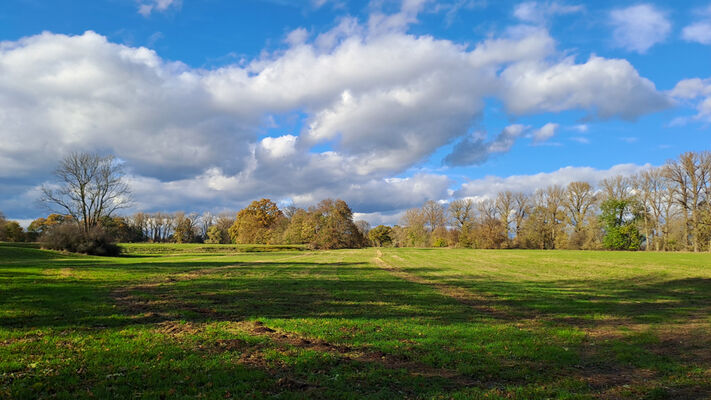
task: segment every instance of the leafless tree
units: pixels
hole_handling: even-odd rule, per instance
[[[462,230],[469,226],[473,223],[474,213],[474,202],[470,199],[458,199],[452,201],[449,205],[448,211],[453,225],[458,229]]]
[[[495,206],[502,223],[506,230],[505,234],[507,239],[510,237],[509,233],[510,228],[512,215],[514,212],[515,205],[514,194],[510,191],[506,191],[502,192],[499,192],[495,201]]]
[[[446,223],[445,212],[443,206],[439,203],[433,200],[429,200],[424,204],[422,208],[422,212],[424,216],[425,223],[428,228],[430,233],[433,232],[439,228],[445,227]]]
[[[629,198],[632,193],[632,183],[629,177],[621,175],[618,175],[613,177],[601,180],[599,185],[602,189],[604,194],[604,199],[611,199],[624,200]]]
[[[517,241],[521,240],[520,239],[521,231],[524,222],[530,213],[530,202],[528,197],[524,192],[519,192],[514,194],[514,215],[515,233]]]
[[[127,207],[131,200],[130,191],[123,179],[123,171],[121,166],[113,156],[103,157],[97,154],[87,153],[72,153],[61,161],[55,173],[59,181],[58,185],[46,185],[42,187],[42,200],[52,210],[59,208],[62,213],[70,214],[82,227],[85,232],[97,225],[102,217],[111,215],[119,209]]]
[[[564,204],[568,212],[568,215],[571,225],[573,225],[574,232],[581,232],[588,213],[595,203],[596,199],[592,186],[588,183],[579,181],[569,183],[565,192]]]

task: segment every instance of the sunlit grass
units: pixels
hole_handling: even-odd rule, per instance
[[[105,258],[71,255],[0,243],[0,398],[195,398],[522,398],[704,398],[711,395],[711,358],[707,350],[711,342],[711,254],[630,253],[547,251],[487,251],[440,249],[371,249],[311,252],[304,249],[242,248],[232,245],[126,245],[129,257]]]

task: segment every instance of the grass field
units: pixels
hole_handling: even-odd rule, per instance
[[[130,245],[128,257],[102,258],[64,254],[0,243],[0,398],[220,398],[308,398],[561,399],[616,398],[680,399],[711,398],[711,255],[556,251],[500,251],[437,249],[371,249],[311,252],[300,248],[262,248]]]

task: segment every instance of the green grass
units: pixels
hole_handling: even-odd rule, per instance
[[[371,249],[311,252],[302,248],[220,245],[125,245],[128,257],[100,258],[39,250],[33,246],[0,245],[0,398],[279,398],[374,398],[481,399],[710,398],[711,386],[711,254],[423,249]]]

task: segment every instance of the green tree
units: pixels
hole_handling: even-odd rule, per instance
[[[0,235],[5,238],[1,239],[12,242],[21,242],[25,240],[25,235],[23,229],[18,222],[14,221],[6,221],[0,228],[4,231]]]
[[[207,233],[207,238],[204,243],[214,244],[227,243],[229,242],[229,234],[216,225],[209,227]]]
[[[610,198],[602,203],[600,219],[605,233],[603,239],[603,245],[606,249],[615,250],[640,250],[643,240],[643,236],[638,230],[637,223],[641,217],[641,215],[635,202],[629,198]]]
[[[392,244],[392,228],[388,226],[383,225],[379,225],[369,231],[368,235],[373,244],[378,247],[387,246]]]

